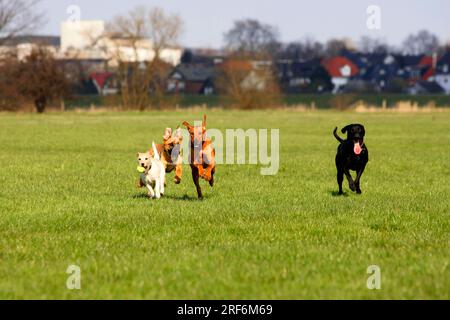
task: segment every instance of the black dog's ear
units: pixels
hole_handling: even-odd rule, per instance
[[[345,127],[341,130],[342,134],[344,134],[350,129],[351,125],[349,125]]]

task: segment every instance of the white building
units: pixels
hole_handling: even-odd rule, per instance
[[[42,48],[56,56],[58,55],[60,45],[60,41],[59,37],[51,36],[34,36],[27,35],[23,36],[18,36],[10,39],[6,41],[0,47],[0,56],[3,57],[8,55],[17,57],[17,59],[21,61],[30,55],[33,51],[39,47]]]
[[[91,49],[94,44],[104,35],[105,31],[105,23],[102,21],[77,21],[75,22],[63,22],[61,25],[61,52],[66,52],[72,50],[84,50]]]
[[[111,67],[117,66],[119,61],[133,62],[136,61],[142,62],[151,61],[155,58],[155,52],[150,40],[141,40],[135,43],[128,39],[113,37],[109,37],[106,28],[104,21],[78,21],[76,22],[64,22],[61,26],[61,55],[67,57],[78,59],[102,59],[108,60]],[[160,54],[162,60],[172,65],[176,65],[180,63],[181,57],[183,52],[181,48],[165,48]]]
[[[441,69],[439,73],[439,70],[434,77],[436,83],[437,83],[445,90],[446,94],[450,94],[450,65],[444,64]]]

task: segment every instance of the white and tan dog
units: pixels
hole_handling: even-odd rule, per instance
[[[139,185],[147,187],[148,191],[148,197],[153,198],[160,199],[164,195],[165,191],[165,176],[166,174],[164,165],[161,160],[155,144],[155,143],[152,144],[153,152],[152,156],[150,152],[144,153],[138,153],[138,163],[145,171],[140,177]]]

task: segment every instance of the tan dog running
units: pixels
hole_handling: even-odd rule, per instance
[[[163,144],[157,144],[156,147],[161,158],[163,164],[167,174],[175,170],[175,176],[174,181],[176,184],[180,184],[182,179],[182,166],[183,160],[181,148],[181,144],[183,139],[180,128],[177,128],[174,134],[172,128],[166,128],[163,138]],[[153,149],[150,153],[153,155]]]

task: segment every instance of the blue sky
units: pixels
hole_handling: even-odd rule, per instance
[[[384,39],[392,45],[400,44],[408,34],[425,28],[437,34],[443,42],[450,42],[450,1],[446,0],[333,0],[228,0],[224,1],[210,0],[108,0],[43,0],[42,9],[47,13],[48,23],[39,32],[43,34],[59,34],[60,23],[68,18],[67,9],[71,5],[78,5],[81,10],[81,19],[86,20],[108,20],[118,14],[124,13],[138,5],[159,6],[170,12],[180,14],[185,22],[185,29],[181,41],[183,45],[191,47],[220,47],[223,43],[223,33],[232,26],[234,20],[245,18],[255,18],[278,27],[284,41],[296,40],[309,35],[321,41],[334,37],[348,37],[356,40],[364,34]],[[381,9],[381,30],[373,31],[367,29],[366,24],[367,17],[366,10],[369,5],[378,5]]]

